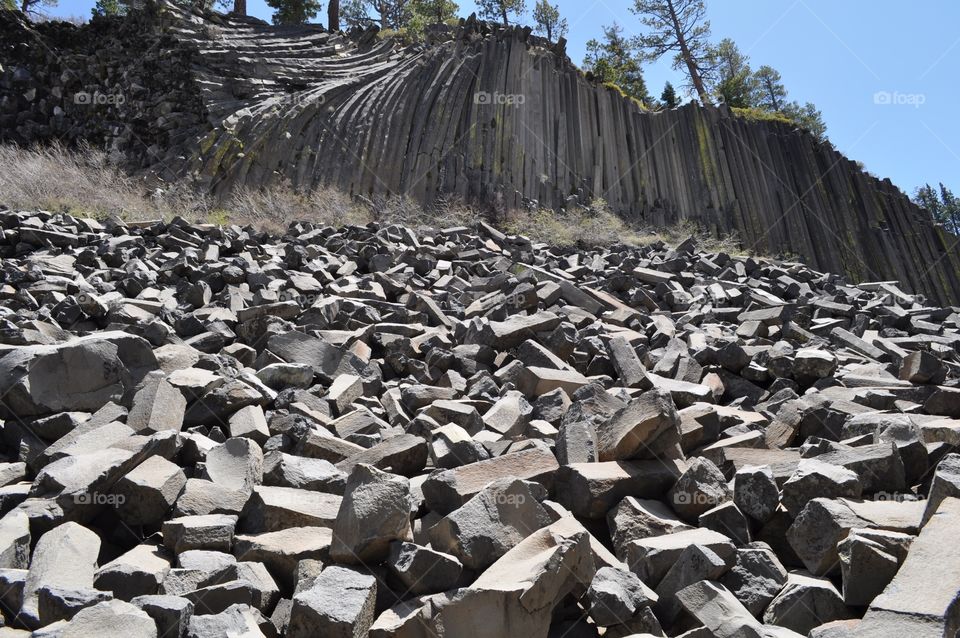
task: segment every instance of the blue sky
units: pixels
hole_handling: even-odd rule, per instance
[[[957,121],[960,87],[957,68],[960,61],[960,3],[955,0],[924,0],[916,3],[897,0],[706,0],[715,40],[732,37],[756,67],[767,63],[780,71],[792,99],[813,102],[822,110],[829,136],[837,148],[878,176],[888,177],[909,194],[924,182],[941,182],[960,192],[960,126]],[[554,0],[570,24],[568,51],[575,62],[582,63],[586,41],[601,34],[603,25],[618,21],[629,35],[643,31],[639,19],[628,10],[632,0]],[[665,60],[645,66],[645,76],[651,93],[658,95],[667,79],[680,87],[683,78]],[[53,14],[88,16],[95,0],[60,0]],[[250,14],[269,20],[270,10],[263,0],[247,0]],[[462,16],[475,10],[473,2],[461,2]]]

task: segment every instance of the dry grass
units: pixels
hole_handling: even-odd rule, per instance
[[[185,185],[164,184],[152,178],[135,178],[125,174],[110,162],[106,153],[89,148],[74,152],[57,145],[28,149],[0,145],[0,206],[23,210],[44,210],[100,219],[115,217],[126,220],[169,219],[178,215],[192,221],[253,226],[279,234],[294,220],[306,220],[334,226],[363,225],[372,222],[404,225],[414,229],[471,226],[488,215],[452,198],[427,207],[401,196],[371,201],[328,188],[301,193],[288,186],[236,192],[224,201],[215,201]],[[661,241],[672,247],[693,236],[702,251],[739,253],[736,237],[718,240],[687,222],[665,228],[634,228],[612,213],[602,199],[585,208],[563,213],[544,209],[533,211],[508,211],[497,216],[496,225],[509,234],[522,235],[535,242],[570,248],[588,248],[621,244],[641,246]]]

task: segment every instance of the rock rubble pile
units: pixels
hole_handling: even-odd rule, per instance
[[[247,636],[547,638],[681,636],[688,638],[954,636],[958,627],[960,492],[960,313],[927,305],[888,282],[852,284],[799,264],[700,251],[692,239],[675,246],[555,249],[481,225],[416,233],[402,226],[329,228],[302,221],[279,237],[236,226],[102,222],[57,213],[0,211],[0,600],[5,636]]]

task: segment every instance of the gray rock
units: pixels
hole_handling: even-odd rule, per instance
[[[431,528],[429,534],[432,547],[455,556],[468,568],[481,571],[491,565],[513,547],[533,532],[550,524],[553,519],[539,501],[546,497],[542,487],[537,484],[515,479],[497,479],[461,507],[451,513]]]
[[[742,513],[761,524],[766,523],[774,514],[780,502],[780,493],[771,468],[767,466],[747,466],[738,470],[734,477],[733,501]]]
[[[332,638],[353,638],[367,633],[373,623],[377,585],[375,577],[350,568],[330,566],[311,582],[309,587],[294,595],[287,636],[291,638],[306,638],[320,635]]]
[[[766,623],[782,626],[804,635],[808,634],[813,628],[828,622],[849,618],[853,615],[845,605],[840,594],[829,580],[796,573],[788,574],[787,582],[782,590],[767,607],[763,617]]]
[[[686,611],[707,628],[713,638],[761,638],[765,635],[760,624],[727,589],[718,583],[707,580],[701,580],[677,592],[677,599]]]
[[[626,555],[626,544],[634,540],[694,529],[676,516],[670,507],[657,500],[626,497],[609,511],[606,518],[617,555],[622,558]]]
[[[259,446],[251,439],[244,437],[234,437],[227,440],[207,453],[205,466],[207,477],[212,481],[228,489],[240,491],[251,491],[253,487],[262,483],[263,475],[263,453]]]
[[[139,608],[127,602],[116,600],[102,602],[79,611],[61,633],[61,638],[105,638],[121,635],[133,638],[157,638],[157,629],[151,617]]]
[[[118,515],[129,525],[147,525],[160,523],[174,504],[186,485],[187,479],[180,467],[160,456],[152,456],[121,478],[114,487],[114,493],[123,499],[118,508]]]
[[[794,474],[783,484],[781,501],[791,516],[797,517],[809,501],[815,498],[860,498],[863,490],[861,482],[856,473],[841,466],[824,462],[819,457],[800,461]]]
[[[720,578],[720,582],[747,608],[754,617],[760,619],[767,606],[786,584],[788,573],[775,554],[768,546],[760,543],[737,549],[734,563],[730,570]]]
[[[718,505],[732,499],[733,494],[720,470],[710,461],[701,457],[694,457],[688,464],[686,469],[668,493],[668,498],[671,506],[682,519],[691,522],[696,522],[701,514]]]
[[[44,587],[71,590],[92,589],[97,558],[100,550],[100,539],[94,532],[74,522],[66,522],[43,534],[34,549],[23,589],[23,601],[19,616],[25,624],[36,627],[40,621],[39,612],[39,590]]]
[[[607,461],[637,458],[656,458],[651,449],[656,439],[670,430],[676,430],[679,425],[679,419],[673,401],[668,394],[653,389],[634,399],[609,419],[597,425],[597,438],[600,461]]]
[[[456,557],[409,542],[395,541],[391,547],[386,563],[389,570],[402,584],[405,591],[417,596],[442,592],[455,588],[460,581],[463,568],[461,563]]]
[[[589,612],[591,618],[599,627],[608,627],[628,624],[643,608],[648,607],[657,600],[656,595],[645,586],[636,575],[624,570],[611,567],[601,567],[597,572],[587,591],[587,597],[590,603]]]
[[[152,618],[157,628],[158,636],[170,638],[182,638],[186,635],[193,612],[193,604],[186,599],[178,596],[156,595],[134,597],[130,602],[139,608]]]
[[[195,549],[203,549],[230,552],[234,531],[238,517],[230,515],[213,514],[208,515],[185,516],[174,518],[164,522],[162,531],[165,546],[176,554]]]
[[[412,540],[409,480],[403,477],[391,474],[366,465],[357,465],[348,477],[343,499],[333,527],[333,540],[329,554],[335,561],[347,564],[363,564],[382,561],[388,556],[390,544],[395,540]]]

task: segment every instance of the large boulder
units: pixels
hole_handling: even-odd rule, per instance
[[[333,529],[333,541],[329,553],[335,561],[346,564],[363,564],[380,562],[387,557],[391,543],[396,540],[412,540],[410,490],[409,482],[406,478],[381,471],[369,465],[357,465],[348,477],[343,499]]]

